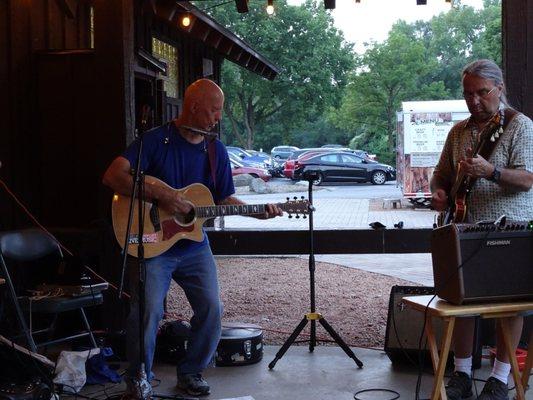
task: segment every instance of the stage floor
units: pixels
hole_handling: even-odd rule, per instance
[[[211,394],[201,398],[208,399],[276,400],[284,399],[297,400],[353,400],[356,392],[363,390],[373,390],[384,389],[396,391],[402,399],[414,399],[417,379],[417,368],[407,365],[393,365],[385,353],[381,350],[353,348],[354,353],[365,364],[361,370],[338,346],[317,346],[312,354],[308,350],[308,346],[292,346],[271,371],[267,368],[280,346],[265,346],[263,361],[256,364],[246,366],[209,368],[204,374],[211,387]],[[156,364],[154,371],[161,382],[155,389],[157,394],[184,395],[176,389],[175,367],[167,364]],[[396,397],[392,392],[369,391],[356,396],[363,400],[387,400]],[[427,369],[422,378],[420,398],[427,399],[430,395],[432,377]],[[100,386],[88,386],[82,390],[82,394],[94,398],[103,399],[107,397]],[[486,379],[490,372],[490,361],[484,358],[481,369],[475,371],[475,378]],[[124,385],[107,385],[107,395],[118,394],[123,390]],[[526,399],[533,400],[533,389],[526,392]],[[477,391],[481,391],[484,382],[477,382]],[[511,391],[508,397],[513,398],[515,391]]]

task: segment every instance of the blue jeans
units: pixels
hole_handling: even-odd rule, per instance
[[[145,308],[144,323],[145,369],[149,379],[153,378],[152,369],[158,326],[163,316],[163,303],[172,279],[181,286],[192,308],[194,314],[191,320],[191,335],[189,339],[185,359],[178,367],[178,374],[192,374],[201,373],[210,363],[215,352],[220,338],[222,306],[220,299],[216,265],[210,247],[206,245],[186,255],[168,257],[164,255],[152,258],[146,260]],[[139,326],[138,296],[135,294],[132,299],[129,316],[127,322],[127,357],[130,364],[128,368],[127,375],[132,377],[136,376],[139,366]],[[137,282],[132,285],[132,292],[137,292]]]

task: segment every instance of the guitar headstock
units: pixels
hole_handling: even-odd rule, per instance
[[[304,219],[310,213],[312,205],[308,200],[303,197],[299,198],[295,196],[292,200],[288,197],[286,202],[277,205],[284,211],[288,213],[289,218],[292,218],[295,213],[295,218],[299,218],[302,214]]]

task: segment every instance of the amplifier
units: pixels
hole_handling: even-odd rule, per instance
[[[435,292],[440,297],[456,305],[486,301],[501,301],[533,298],[533,221],[525,222],[516,222],[510,221],[502,225],[488,224],[451,224],[432,230],[431,246]]]

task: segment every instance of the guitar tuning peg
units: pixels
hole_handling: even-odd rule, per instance
[[[288,216],[289,219],[294,217],[290,214]]]
[[[304,214],[303,219],[306,219],[308,217],[305,215]]]
[[[296,200],[297,200],[297,196],[294,196],[293,199]]]
[[[301,216],[297,214],[296,217],[296,219],[299,219],[300,217]]]
[[[304,200],[304,196],[301,196],[301,200]]]
[[[288,197],[286,197],[286,200],[289,201],[291,199]]]

